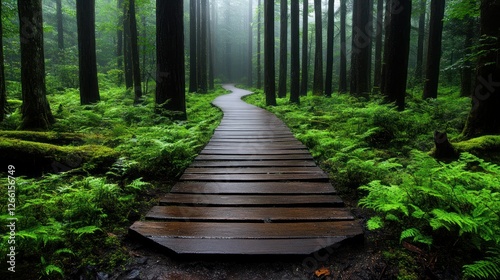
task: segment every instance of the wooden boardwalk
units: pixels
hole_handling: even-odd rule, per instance
[[[309,254],[352,237],[362,235],[362,228],[347,209],[343,207],[343,202],[329,182],[328,175],[316,166],[309,152],[280,120],[271,113],[241,101],[241,97],[251,93],[231,86],[225,86],[234,93],[218,97],[213,103],[224,111],[224,118],[209,143],[185,172],[169,194],[164,197],[146,216],[146,221],[135,222],[129,229],[131,234],[144,237],[179,254],[231,254],[240,255]]]

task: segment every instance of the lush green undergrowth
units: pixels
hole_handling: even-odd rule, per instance
[[[118,88],[111,88],[101,91],[101,102],[91,106],[80,106],[78,91],[69,89],[62,93],[54,93],[48,96],[57,121],[51,132],[14,132],[20,122],[19,102],[14,99],[8,101],[13,111],[1,125],[0,137],[7,143],[23,143],[31,148],[23,152],[24,158],[35,152],[54,156],[48,163],[51,170],[41,169],[45,174],[35,177],[21,176],[20,171],[15,173],[16,223],[15,245],[18,276],[25,279],[44,276],[51,278],[65,277],[72,278],[90,267],[97,267],[103,270],[121,265],[128,256],[120,242],[131,222],[140,218],[142,212],[156,202],[156,193],[167,193],[171,183],[186,168],[209,139],[222,117],[222,113],[210,104],[215,97],[226,92],[222,89],[206,95],[187,94],[188,121],[175,121],[153,114],[154,104],[152,94],[148,94],[142,104],[134,106],[132,93]],[[114,160],[99,168],[90,168],[88,162],[94,153],[83,154],[77,152],[86,147],[101,147],[113,155]],[[4,227],[0,249],[4,262],[11,246],[8,242],[10,234]],[[0,205],[1,223],[8,224],[8,205],[6,200]],[[7,194],[7,173],[2,173],[0,181],[0,192]],[[74,155],[69,161],[64,159],[66,155]],[[15,166],[16,170],[21,170],[23,166]]]
[[[278,100],[278,106],[267,108],[287,123],[298,139],[308,147],[319,164],[328,171],[335,187],[355,202],[360,198],[360,206],[376,211],[374,217],[368,220],[368,229],[373,230],[382,229],[384,233],[401,242],[413,243],[414,259],[441,254],[439,259],[440,265],[463,266],[463,277],[492,278],[500,276],[500,166],[468,153],[463,153],[459,160],[447,163],[439,162],[427,153],[434,147],[433,134],[436,130],[447,133],[451,140],[459,139],[470,104],[470,99],[458,97],[458,92],[450,88],[443,91],[437,100],[420,101],[420,92],[410,93],[407,110],[400,112],[390,105],[385,104],[375,96],[369,101],[347,95],[334,94],[331,98],[310,96],[302,97],[300,105],[291,104],[286,100]],[[246,97],[248,102],[264,107],[265,99],[261,93]],[[415,279],[424,276],[414,272],[400,271],[400,278]],[[478,151],[478,155],[495,151]],[[430,261],[422,266],[436,265]]]

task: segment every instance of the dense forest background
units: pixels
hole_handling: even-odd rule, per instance
[[[220,83],[236,83],[257,93],[246,100],[275,112],[309,149],[360,219],[366,219],[370,242],[376,242],[383,262],[389,265],[385,276],[405,279],[500,278],[500,95],[500,22],[500,0],[315,0],[311,1],[213,0],[158,1],[148,0],[2,0],[0,34],[0,133],[1,191],[5,198],[0,207],[2,224],[17,218],[14,243],[7,229],[2,229],[1,251],[6,264],[15,243],[18,278],[72,278],[100,271],[116,271],[130,259],[124,243],[127,228],[164,194],[207,142],[223,115],[209,103],[217,96],[225,93]]]

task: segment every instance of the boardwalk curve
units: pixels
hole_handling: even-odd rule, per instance
[[[328,175],[317,166],[305,146],[297,140],[283,122],[270,112],[244,102],[240,99],[251,92],[226,85],[231,94],[218,97],[212,104],[222,109],[224,116],[211,140],[181,177],[170,193],[160,200],[160,205],[152,208],[144,221],[137,221],[128,229],[131,234],[145,238],[179,254],[277,255],[282,254],[298,255],[309,254],[347,239],[362,235],[362,228],[344,205],[329,181]]]

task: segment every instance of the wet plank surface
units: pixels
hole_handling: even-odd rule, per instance
[[[129,229],[130,234],[144,238],[179,254],[219,254],[252,255],[309,254],[347,239],[362,235],[362,227],[345,206],[329,181],[328,175],[317,166],[306,147],[296,139],[286,126],[271,113],[241,101],[241,97],[251,93],[231,86],[225,86],[234,93],[219,97],[212,103],[223,110],[224,117],[211,140],[181,177],[169,194],[160,199],[159,205],[152,208],[144,221],[135,222]]]

